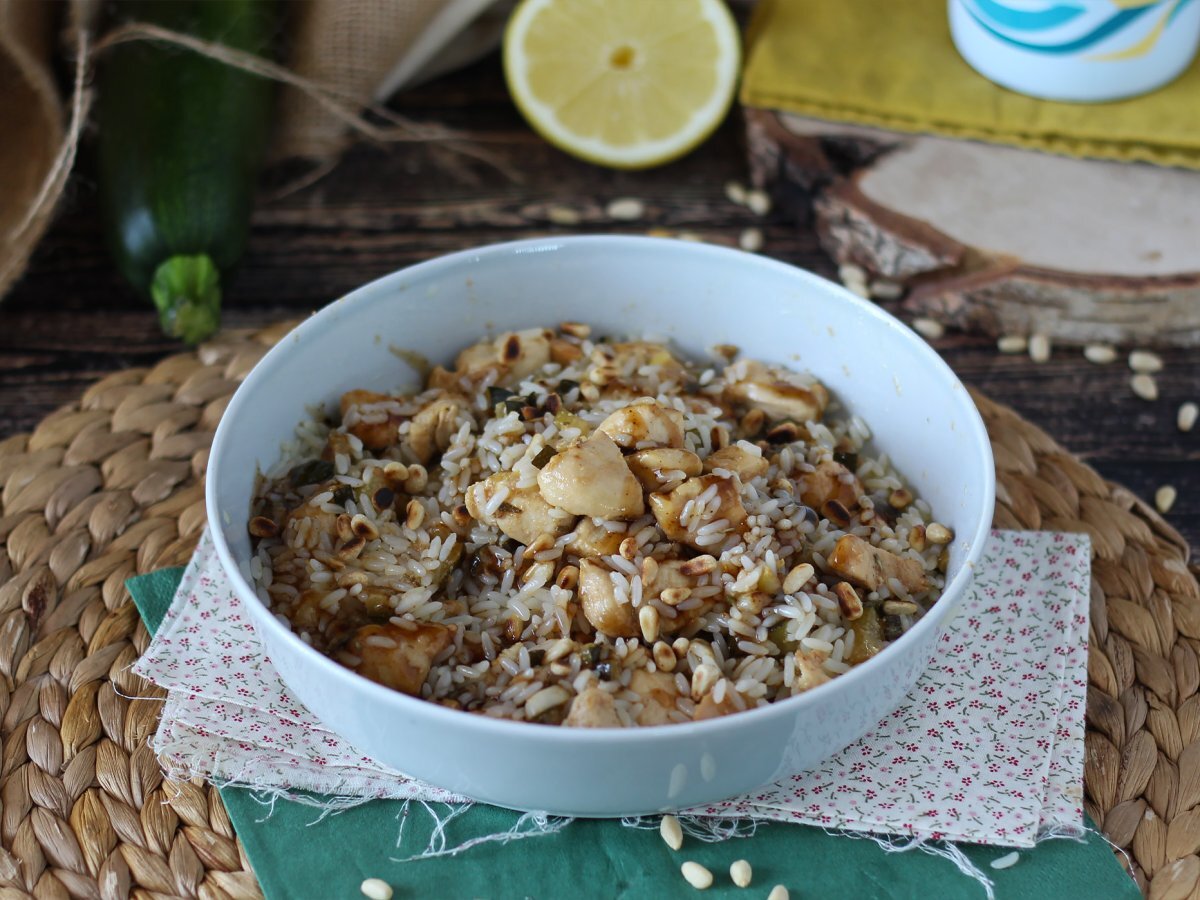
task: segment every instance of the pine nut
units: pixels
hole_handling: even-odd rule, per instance
[[[653,659],[658,669],[664,672],[671,672],[675,669],[677,660],[675,654],[670,645],[665,642],[660,640],[655,643],[653,647],[652,654]]]
[[[424,520],[425,516],[425,510],[423,506],[416,498],[410,499],[406,506],[405,527],[415,530],[420,527]]]
[[[785,594],[794,594],[801,590],[806,583],[812,578],[815,573],[815,569],[810,563],[801,563],[790,570],[785,578],[782,586]]]
[[[789,894],[788,890],[785,886],[780,884],[773,887],[773,888],[768,896],[767,900],[789,900]]]
[[[683,833],[679,820],[673,815],[668,814],[663,816],[660,825],[660,834],[665,843],[673,850],[680,850],[683,840]]]
[[[607,215],[612,219],[619,221],[634,221],[642,218],[645,213],[645,203],[639,199],[631,197],[616,198],[607,204],[606,211]]]
[[[867,278],[866,270],[856,264],[847,262],[840,265],[838,269],[838,276],[843,285],[849,287],[853,284],[865,285]]]
[[[691,680],[690,691],[693,700],[699,701],[712,689],[721,676],[720,672],[714,664],[704,663],[695,669]]]
[[[643,605],[639,610],[638,615],[640,630],[644,639],[648,644],[652,644],[657,640],[660,623],[660,615],[657,609],[650,605]]]
[[[686,881],[698,890],[704,890],[710,887],[713,882],[713,877],[711,872],[703,866],[693,861],[687,861],[681,867],[681,872]]]
[[[1135,395],[1142,399],[1149,401],[1155,401],[1158,397],[1158,389],[1156,381],[1151,374],[1143,373],[1138,373],[1133,375],[1130,381],[1130,386]]]
[[[738,242],[740,248],[745,251],[754,253],[759,251],[763,248],[764,242],[763,232],[757,228],[747,228],[741,232]]]
[[[1162,371],[1163,367],[1162,359],[1155,353],[1144,350],[1135,350],[1130,353],[1128,360],[1129,367],[1133,372],[1150,374]]]
[[[838,601],[840,610],[845,619],[854,620],[860,618],[863,612],[862,602],[854,588],[847,582],[838,582],[833,589]]]
[[[744,186],[738,182],[730,180],[724,186],[724,192],[727,199],[731,202],[738,205],[744,205],[746,201],[746,190]]]
[[[1115,361],[1117,357],[1117,352],[1115,348],[1107,344],[1092,344],[1084,347],[1083,354],[1086,360],[1097,365],[1106,365]]]
[[[940,523],[935,522],[929,524],[926,528],[925,537],[928,542],[934,544],[946,544],[951,542],[954,536],[953,531]]]
[[[872,281],[869,285],[869,292],[873,298],[886,301],[895,300],[899,299],[904,294],[905,288],[903,284],[886,280],[878,279]]]
[[[691,594],[691,589],[686,587],[672,587],[662,591],[660,597],[663,603],[673,607],[687,600]]]
[[[589,337],[591,333],[591,326],[583,323],[568,321],[560,323],[559,328],[562,333],[574,337],[581,339],[585,339]]]
[[[360,886],[361,893],[371,900],[391,900],[393,893],[392,887],[386,882],[378,878],[368,878],[363,881]]]
[[[581,222],[582,218],[581,214],[574,209],[566,206],[558,205],[552,205],[546,211],[547,219],[553,224],[563,226],[570,226],[577,225]]]
[[[732,863],[730,867],[730,876],[735,885],[742,888],[749,886],[752,880],[752,867],[745,859],[739,859]]]
[[[1029,340],[1028,350],[1030,358],[1036,363],[1045,363],[1050,359],[1052,350],[1051,343],[1048,335],[1041,333],[1035,333]]]
[[[351,522],[351,528],[355,535],[360,536],[369,541],[379,538],[379,531],[372,521],[364,515],[360,513],[352,517]]]
[[[764,191],[757,189],[748,190],[745,197],[745,204],[748,209],[757,215],[762,216],[767,214],[771,208],[771,199]]]
[[[1182,404],[1179,408],[1177,415],[1177,426],[1180,431],[1185,432],[1190,432],[1196,423],[1200,408],[1195,402],[1188,401]]]
[[[1165,485],[1158,488],[1155,494],[1155,505],[1158,511],[1162,514],[1167,514],[1173,506],[1177,498],[1177,491],[1172,485]]]
[[[913,320],[912,324],[912,328],[928,340],[936,340],[942,338],[945,332],[944,326],[936,320],[929,318],[918,318]]]
[[[1006,354],[1018,354],[1026,352],[1028,345],[1028,340],[1024,335],[1010,334],[1008,335],[1002,335],[997,342],[997,347],[1000,352]]]
[[[707,574],[715,570],[717,566],[717,561],[712,555],[706,554],[692,559],[680,566],[680,573],[690,576]]]

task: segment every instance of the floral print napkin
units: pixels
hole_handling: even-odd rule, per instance
[[[767,818],[848,830],[1022,847],[1032,846],[1040,834],[1081,832],[1090,546],[1085,535],[994,531],[962,610],[943,636],[935,660],[900,707],[864,737],[813,770],[783,780],[745,797],[688,811],[703,816]],[[383,797],[453,802],[465,799],[414,780],[372,761],[322,726],[289,692],[263,653],[252,626],[225,577],[207,532],[182,580],[171,609],[135,670],[170,692],[153,746],[173,774],[285,792],[305,791],[330,796],[331,805]]]

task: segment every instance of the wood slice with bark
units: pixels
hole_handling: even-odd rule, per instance
[[[1114,342],[1200,346],[1200,172],[1107,161],[1075,159],[990,144],[821,121],[752,108],[746,114],[752,177],[806,219],[812,215],[824,248],[839,262],[861,266],[872,280],[905,290],[904,310],[988,334],[1043,332],[1061,343]]]

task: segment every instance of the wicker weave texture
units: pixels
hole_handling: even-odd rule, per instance
[[[163,693],[127,670],[149,640],[123,585],[128,576],[186,562],[204,526],[203,475],[213,431],[233,390],[271,344],[289,329],[287,323],[255,333],[227,332],[213,343],[165,359],[151,369],[126,369],[97,382],[77,402],[47,417],[35,430],[0,443],[0,897],[255,897],[261,894],[216,791],[204,784],[166,782],[149,747]],[[1188,566],[1188,545],[1151,509],[1121,486],[1112,485],[1013,411],[975,395],[992,437],[998,476],[997,528],[1088,531],[1094,545],[1085,790],[1087,809],[1114,843],[1128,852],[1134,876],[1152,899],[1200,898],[1200,589]]]

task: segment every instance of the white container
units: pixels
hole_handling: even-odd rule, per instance
[[[1036,97],[1060,101],[1101,102],[1128,98],[1157,89],[1179,76],[1190,65],[1200,41],[1200,0],[1160,0],[1140,3],[1128,0],[948,0],[950,31],[959,53],[978,72],[1003,87]]]
[[[279,342],[250,373],[229,403],[214,440],[207,475],[207,511],[219,555],[271,659],[290,688],[326,725],[381,762],[438,786],[496,805],[570,815],[622,816],[697,805],[742,793],[818,763],[863,734],[898,705],[931,659],[939,635],[956,612],[989,532],[994,500],[994,469],[988,436],[967,391],[937,354],[905,325],[842,288],[807,272],[755,255],[690,242],[630,237],[578,237],[522,241],[453,254],[384,277],[324,308]],[[691,354],[703,354],[716,342],[734,343],[751,357],[809,369],[873,428],[876,443],[955,532],[944,594],[927,616],[881,654],[810,692],[759,709],[695,723],[625,729],[578,729],[491,719],[424,702],[366,680],[304,644],[259,601],[247,578],[251,550],[246,527],[256,471],[271,467],[312,403],[335,405],[340,393],[355,387],[390,390],[418,385],[420,376],[394,352],[403,347],[443,364],[484,333],[566,321],[588,321],[601,333],[663,335]]]

